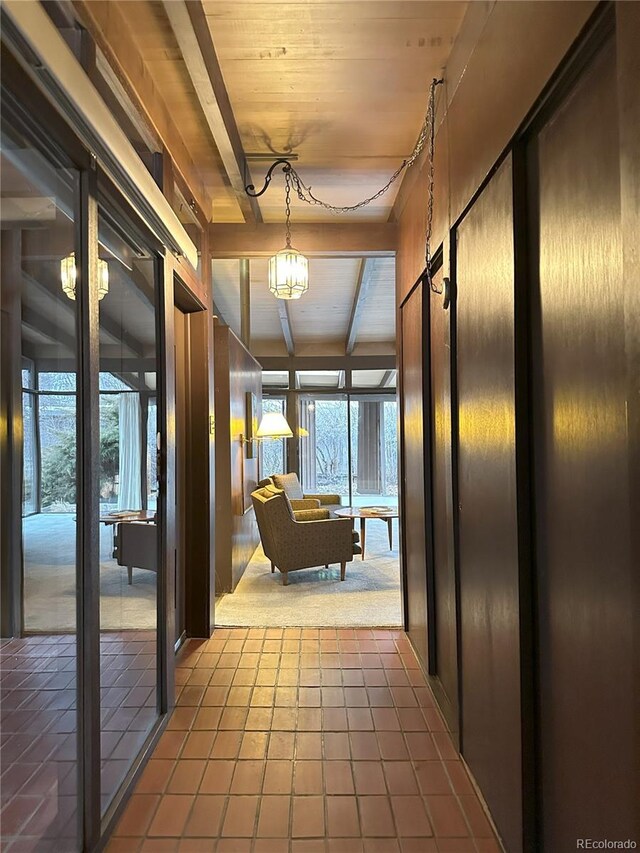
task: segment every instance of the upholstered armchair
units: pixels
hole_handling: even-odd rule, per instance
[[[133,567],[139,568],[157,572],[157,526],[153,523],[124,522],[117,525],[116,530],[114,555],[118,565],[127,567],[129,586],[133,581]]]
[[[303,493],[297,474],[293,473],[287,474],[273,474],[268,480],[260,482],[260,485],[265,485],[271,483],[280,489],[284,490],[292,504],[293,510],[305,508],[300,505],[301,501],[315,501],[317,506],[332,510],[342,505],[341,495],[335,494],[319,494]]]
[[[345,579],[346,563],[352,561],[355,554],[361,553],[357,533],[353,531],[351,519],[339,519],[329,518],[327,509],[305,510],[295,513],[285,492],[272,486],[268,486],[252,492],[252,499],[265,555],[270,560],[272,573],[277,567],[283,576],[282,585],[288,585],[288,572],[302,569],[339,563],[341,567],[341,580]],[[305,512],[305,518],[300,517]]]

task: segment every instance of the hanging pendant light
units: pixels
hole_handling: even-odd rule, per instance
[[[290,199],[291,185],[290,169],[284,168],[286,192],[285,198],[286,218],[286,246],[269,259],[268,279],[270,292],[279,299],[299,299],[308,289],[309,283],[308,262],[307,258],[291,246],[290,219]]]
[[[69,299],[76,300],[76,285],[77,275],[75,259],[75,253],[72,253],[62,259],[60,268],[61,282],[62,289]],[[98,262],[98,299],[101,300],[106,296],[109,290],[109,271],[107,262],[99,257]]]
[[[75,255],[72,253],[61,260],[61,283],[62,289],[69,299],[75,300],[76,296],[76,274]]]

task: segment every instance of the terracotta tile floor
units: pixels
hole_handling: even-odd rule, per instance
[[[177,662],[177,707],[106,850],[110,853],[384,853],[497,853],[500,849],[403,632],[384,630],[296,629],[218,629],[209,641],[191,641]]]
[[[0,766],[0,845],[10,853],[36,850],[40,853],[68,853],[76,849],[77,736],[76,715],[76,639],[74,635],[33,635],[0,642]],[[103,804],[107,805],[129,769],[131,759],[141,748],[156,718],[156,654],[155,631],[104,632],[101,636],[101,660],[102,782]]]

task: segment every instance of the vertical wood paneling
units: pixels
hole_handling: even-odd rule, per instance
[[[445,239],[449,229],[461,214],[525,117],[536,99],[595,8],[596,2],[526,2],[494,3],[475,41],[464,44],[465,56],[452,54],[444,73],[445,87],[438,89],[438,99],[447,101],[446,114],[439,125],[436,140],[433,245],[437,246]],[[397,276],[398,305],[402,301],[424,269],[424,244],[427,179],[427,164],[422,164],[417,175],[411,169],[405,178],[396,207],[400,225]],[[498,90],[501,97],[493,97]]]
[[[451,408],[451,333],[452,311],[443,309],[442,294],[429,291],[430,305],[430,367],[431,389],[430,409],[431,467],[431,501],[432,507],[434,624],[432,629],[435,642],[435,675],[443,692],[437,695],[451,731],[458,730],[458,680],[457,615],[454,544]],[[440,292],[443,288],[443,269],[434,275],[434,288]]]
[[[531,152],[531,165],[538,175],[539,208],[537,219],[539,242],[539,310],[534,337],[534,398],[537,582],[539,625],[539,725],[544,850],[563,850],[575,845],[576,836],[623,839],[633,837],[638,821],[637,781],[638,759],[637,726],[633,701],[633,632],[638,612],[633,601],[634,577],[639,568],[631,562],[629,472],[621,201],[615,46],[612,40],[603,48],[541,132]],[[639,158],[636,138],[633,159]]]
[[[401,439],[404,452],[402,475],[404,573],[405,573],[408,633],[424,667],[428,668],[427,613],[427,581],[425,521],[424,415],[423,313],[423,298],[422,285],[418,285],[400,309],[401,334],[402,340],[401,365],[402,380],[401,409]]]
[[[514,334],[514,255],[511,156],[501,166],[460,225],[457,234],[457,361],[459,420],[458,441],[459,546],[462,697],[462,752],[477,780],[509,851],[522,851],[522,816],[519,633],[519,593],[516,498]]]
[[[217,424],[216,449],[216,534],[215,538],[216,568],[216,589],[217,593],[233,591],[259,542],[259,537],[253,509],[247,499],[257,483],[258,458],[246,459],[244,446],[240,443],[240,435],[245,433],[246,392],[252,391],[256,396],[259,411],[261,396],[262,371],[260,366],[227,326],[214,326],[215,364],[215,404]]]
[[[640,52],[637,47],[640,30],[640,3],[619,3],[616,8],[616,53],[620,147],[623,287],[625,326],[625,349],[627,360],[626,388],[628,435],[629,509],[632,520],[640,518],[640,270],[639,236],[640,232],[640,135]],[[632,682],[631,712],[636,722],[635,737],[631,738],[631,749],[636,755],[636,767],[640,767],[640,653],[640,620],[636,617],[631,642],[636,650],[635,669],[631,674]],[[631,524],[631,565],[637,568],[632,573],[631,601],[636,613],[640,612],[640,538],[640,523]],[[640,772],[636,771],[631,797],[640,804]],[[640,808],[637,808],[635,818],[635,837],[640,839]]]
[[[176,445],[175,449],[176,465],[176,561],[175,574],[175,592],[176,642],[181,637],[186,627],[186,599],[187,575],[191,575],[196,567],[188,560],[190,539],[188,532],[189,514],[189,493],[193,487],[189,475],[189,444],[188,440],[189,424],[190,388],[188,318],[177,306],[174,311],[175,359],[176,372],[175,377],[175,429]]]

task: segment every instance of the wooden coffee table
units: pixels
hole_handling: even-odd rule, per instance
[[[386,521],[388,529],[389,545],[390,550],[392,550],[392,520],[399,517],[398,507],[360,507],[348,506],[334,510],[334,514],[339,517],[343,517],[355,519],[360,518],[360,542],[362,550],[361,559],[365,560],[365,523],[367,519],[375,518]]]

